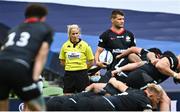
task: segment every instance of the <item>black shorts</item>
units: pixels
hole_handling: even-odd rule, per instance
[[[87,74],[87,70],[82,70],[78,71],[65,71],[64,80],[64,87],[63,92],[66,93],[74,93],[83,91],[90,83],[89,78]]]
[[[32,70],[29,69],[23,65],[13,61],[7,60],[0,60],[0,94],[0,100],[8,99],[10,91],[12,90],[16,93],[18,97],[24,101],[28,101],[32,99],[37,98],[40,94],[40,92],[37,86],[34,82],[32,78]]]

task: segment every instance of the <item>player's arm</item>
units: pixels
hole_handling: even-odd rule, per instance
[[[121,58],[127,56],[132,53],[140,54],[140,53],[142,49],[143,48],[135,47],[131,47],[129,48],[121,53],[122,54],[117,55],[116,58]]]
[[[110,85],[111,84],[117,89],[122,92],[125,92],[127,89],[129,87],[122,82],[115,79],[117,78],[112,77],[109,81]]]
[[[95,92],[96,93],[101,92],[106,85],[106,83],[92,83],[92,84],[86,87],[85,90],[86,92],[91,91]]]
[[[38,80],[41,73],[44,67],[44,65],[46,61],[49,49],[49,44],[47,42],[43,42],[35,59],[33,71],[33,80],[36,81]]]
[[[94,62],[94,60],[88,60],[87,63],[87,67],[88,69],[93,66]]]
[[[155,65],[158,70],[162,73],[171,77],[173,77],[177,79],[180,79],[180,74],[175,72],[174,71],[170,69],[170,63],[167,57],[165,57],[161,59],[155,64],[157,65]]]
[[[145,64],[147,62],[143,61],[139,61],[141,62],[131,63],[130,63],[121,67],[117,68],[117,69],[112,71],[111,74],[112,72],[112,76],[114,76],[118,73],[124,71],[130,71],[134,70],[139,67]]]
[[[156,65],[156,64],[159,60],[158,58],[157,60],[155,53],[151,52],[148,52],[147,55],[148,60],[154,65]]]
[[[97,47],[97,49],[95,55],[95,59],[96,65],[101,67],[103,67],[101,68],[106,67],[106,65],[99,61],[99,55],[103,52],[104,48],[100,47]]]

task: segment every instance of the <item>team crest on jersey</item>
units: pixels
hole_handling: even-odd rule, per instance
[[[126,38],[126,42],[131,42],[131,38],[128,36],[126,36],[125,40]]]

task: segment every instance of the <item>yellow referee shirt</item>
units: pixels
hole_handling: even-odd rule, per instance
[[[94,60],[94,56],[91,48],[85,41],[81,40],[74,46],[74,44],[69,40],[65,42],[62,47],[60,52],[59,59],[65,60],[65,70],[68,71],[74,71],[87,69],[87,66],[86,61],[89,60]]]

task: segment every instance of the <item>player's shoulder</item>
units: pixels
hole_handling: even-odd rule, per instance
[[[53,32],[53,31],[52,27],[48,24],[44,22],[40,22],[38,23],[42,26],[40,27],[44,27],[44,29],[49,31]]]
[[[102,35],[106,35],[112,32],[110,29],[109,29],[105,30],[105,31],[100,34]]]
[[[102,33],[101,33],[99,37],[102,38],[108,38],[111,33],[112,35],[112,31],[109,29],[107,29],[107,30]]]
[[[124,29],[125,31],[125,33],[127,33],[131,35],[134,35],[130,30]]]

